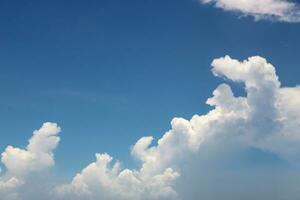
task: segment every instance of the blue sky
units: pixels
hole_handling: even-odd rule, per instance
[[[66,1],[26,1],[6,0],[0,2],[0,90],[1,94],[0,105],[0,148],[3,152],[8,144],[24,148],[34,129],[38,129],[44,121],[57,122],[62,128],[60,145],[55,152],[56,162],[55,170],[69,178],[93,160],[95,152],[108,152],[128,166],[133,166],[134,162],[130,155],[130,148],[140,137],[150,135],[157,139],[170,129],[170,121],[175,117],[191,118],[195,114],[205,114],[210,108],[205,102],[215,88],[223,81],[213,77],[210,66],[213,59],[227,55],[242,60],[250,56],[259,55],[266,58],[275,66],[283,86],[294,86],[299,84],[300,70],[299,66],[300,46],[300,24],[262,20],[257,22],[251,17],[242,17],[236,13],[226,12],[193,0],[144,0],[116,0]],[[232,85],[233,91],[240,95],[245,94],[241,85]]]
[[[202,5],[198,2],[182,0],[150,1],[117,1],[91,1],[87,3],[80,1],[34,1],[1,1],[0,36],[1,44],[0,48],[1,58],[0,88],[2,93],[0,118],[2,122],[0,129],[2,138],[0,144],[2,150],[9,144],[24,146],[33,129],[38,127],[43,121],[56,121],[63,127],[62,144],[57,151],[57,167],[77,170],[88,161],[93,160],[93,153],[107,151],[119,158],[127,158],[130,146],[142,135],[153,135],[157,138],[168,129],[170,120],[175,116],[190,117],[197,113],[204,113],[209,109],[204,103],[218,83],[210,74],[210,62],[217,56],[232,55],[237,58],[244,59],[251,55],[260,55],[266,57],[276,66],[283,85],[294,85],[298,83],[300,72],[297,62],[300,50],[299,42],[300,28],[299,24],[272,23],[267,21],[255,22],[249,17],[239,18],[234,14],[222,12],[217,9]],[[118,137],[117,144],[112,142]]]

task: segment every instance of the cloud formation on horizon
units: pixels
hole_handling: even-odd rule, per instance
[[[81,200],[142,200],[186,199],[179,193],[178,187],[181,177],[185,173],[183,163],[191,164],[195,161],[189,157],[194,156],[200,157],[202,152],[214,142],[226,143],[229,139],[232,145],[254,148],[274,154],[290,163],[299,163],[300,143],[300,87],[282,87],[273,65],[267,62],[265,58],[255,56],[243,61],[239,61],[227,56],[212,60],[212,71],[214,76],[224,78],[233,82],[244,84],[246,96],[236,97],[228,84],[223,83],[216,88],[206,103],[214,108],[205,115],[195,115],[189,120],[181,118],[174,118],[171,122],[171,129],[164,134],[154,145],[152,136],[141,137],[131,149],[131,155],[141,163],[137,169],[123,169],[119,161],[113,162],[113,158],[106,153],[102,154],[97,153],[95,162],[91,163],[75,176],[70,183],[56,185],[48,190],[48,198],[64,200],[70,199]],[[24,197],[21,188],[25,187],[31,174],[45,170],[54,165],[53,151],[58,144],[60,128],[54,123],[46,122],[40,129],[35,131],[25,150],[9,146],[2,154],[2,162],[7,170],[0,178],[0,195],[6,200],[20,199],[25,200],[34,198]],[[198,173],[196,170],[191,173]]]
[[[229,11],[238,13],[244,16],[251,16],[255,18],[255,20],[268,20],[284,22],[300,22],[300,8],[299,4],[293,2],[288,0],[261,0],[257,1],[251,0],[200,0],[201,3],[206,4],[210,4],[225,11]]]

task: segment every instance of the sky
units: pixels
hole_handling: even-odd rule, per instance
[[[6,199],[36,200],[41,193],[26,192],[38,187],[40,180],[31,178],[36,173],[50,173],[47,187],[55,190],[60,199],[139,199],[146,193],[149,199],[219,199],[225,196],[232,199],[265,199],[289,195],[288,200],[300,195],[295,189],[300,177],[295,171],[299,171],[299,142],[300,96],[299,85],[300,70],[299,66],[300,46],[300,2],[280,0],[245,1],[239,0],[103,0],[79,1],[51,0],[38,1],[2,0],[0,4],[0,152],[2,152],[0,180],[0,194]],[[270,186],[251,197],[250,192],[260,184]],[[105,169],[112,157],[120,161],[121,169],[112,161],[111,168]],[[273,185],[272,173],[278,169],[277,186]],[[218,182],[233,181],[235,190]],[[253,177],[267,177],[259,182]],[[283,188],[277,194],[274,188]],[[99,176],[99,180],[93,180],[93,176]],[[278,135],[285,135],[281,140]],[[130,185],[129,189],[122,185]]]

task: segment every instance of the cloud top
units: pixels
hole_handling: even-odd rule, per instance
[[[174,118],[171,122],[171,128],[156,142],[152,136],[141,137],[131,148],[131,154],[139,163],[138,167],[130,169],[122,167],[119,161],[113,161],[113,157],[106,153],[96,153],[96,159],[76,174],[69,183],[52,186],[44,196],[50,199],[66,200],[70,199],[79,200],[152,200],[189,199],[178,192],[184,189],[178,188],[182,180],[182,175],[189,173],[193,174],[192,178],[197,176],[200,171],[185,171],[185,165],[193,165],[196,161],[191,157],[201,158],[203,151],[211,152],[219,149],[221,144],[223,149],[237,147],[248,148],[274,155],[290,163],[299,165],[300,141],[299,131],[300,127],[300,87],[282,87],[276,72],[275,67],[264,58],[259,56],[254,56],[242,61],[234,59],[229,56],[226,56],[212,60],[212,73],[217,77],[221,77],[228,81],[242,83],[247,95],[236,97],[229,84],[221,83],[213,92],[212,96],[205,102],[213,107],[208,113],[201,115],[195,115],[189,120],[182,118]],[[8,171],[0,179],[0,192],[5,200],[20,198],[26,200],[35,198],[24,196],[23,188],[29,184],[28,175],[48,168],[54,165],[53,151],[58,144],[60,128],[54,123],[46,123],[39,129],[34,132],[25,150],[8,146],[3,154],[1,159]],[[200,181],[195,178],[192,182]],[[194,191],[195,197],[198,191]]]
[[[25,149],[16,148],[12,146],[8,146],[2,154],[1,162],[4,164],[6,168],[8,173],[15,176],[22,176],[26,175],[29,171],[39,171],[54,165],[53,151],[56,147],[60,139],[57,135],[60,131],[60,126],[59,128],[56,123],[45,122],[40,129],[34,131],[32,136],[29,141],[29,143]]]
[[[154,145],[152,136],[140,138],[133,147],[131,153],[133,157],[140,161],[140,169],[126,169],[120,170],[118,162],[108,168],[112,158],[106,154],[96,154],[96,162],[89,165],[79,173],[75,177],[71,183],[58,188],[59,193],[67,199],[71,196],[80,199],[88,198],[99,199],[177,199],[178,195],[174,186],[176,182],[180,181],[181,169],[184,163],[192,164],[193,160],[187,159],[192,155],[197,155],[213,142],[226,143],[227,140],[231,140],[232,144],[257,149],[275,154],[289,161],[295,162],[294,156],[299,152],[300,137],[295,128],[299,126],[300,112],[296,111],[291,119],[288,109],[300,106],[299,101],[289,101],[285,96],[292,95],[295,99],[300,99],[300,94],[298,88],[282,88],[273,65],[268,63],[266,59],[259,56],[251,57],[243,61],[232,59],[230,55],[212,60],[212,71],[215,76],[224,78],[230,81],[244,83],[247,95],[243,97],[235,97],[229,85],[223,83],[214,90],[213,96],[206,101],[214,108],[205,115],[195,115],[189,120],[181,118],[174,118],[171,123],[171,129],[164,134]]]
[[[4,175],[0,177],[0,193],[1,199],[6,200],[24,199],[24,197],[20,196],[18,191],[22,186],[26,184],[27,176],[35,172],[43,171],[47,169],[55,164],[54,159],[53,151],[57,146],[60,139],[58,135],[61,130],[59,126],[55,123],[47,122],[42,125],[40,129],[34,131],[33,135],[30,139],[26,149],[23,149],[11,146],[8,146],[5,150],[1,155],[1,160],[5,167],[6,167],[6,171]]]
[[[201,3],[206,4],[210,4],[225,11],[237,12],[238,13],[245,16],[251,16],[255,18],[255,20],[268,20],[286,22],[300,22],[300,8],[298,4],[291,1],[285,0],[261,0],[257,1],[251,0],[200,0]]]

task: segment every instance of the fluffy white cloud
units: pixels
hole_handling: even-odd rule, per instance
[[[18,191],[19,187],[23,185],[23,182],[20,180],[14,177],[12,177],[5,180],[1,180],[0,178],[0,195],[3,200],[15,200],[22,199],[19,196]]]
[[[18,188],[22,186],[26,181],[27,175],[33,172],[41,171],[46,169],[54,165],[54,160],[53,151],[58,144],[60,138],[57,136],[61,129],[54,123],[47,122],[43,124],[41,128],[33,132],[33,135],[30,139],[26,149],[22,149],[11,146],[8,146],[2,154],[1,160],[6,168],[6,172],[0,179],[0,194],[4,200],[18,199]]]
[[[227,56],[213,60],[212,65],[212,71],[215,76],[223,77],[232,81],[243,83],[247,94],[245,97],[235,97],[229,85],[222,84],[213,92],[213,96],[207,100],[208,104],[214,107],[211,111],[204,115],[194,115],[191,120],[180,118],[174,118],[171,123],[172,128],[161,137],[155,145],[151,146],[154,137],[143,137],[133,146],[131,154],[140,161],[141,167],[137,170],[125,169],[121,171],[118,161],[112,167],[108,167],[112,159],[108,154],[97,154],[96,162],[89,165],[80,173],[75,176],[71,184],[58,188],[59,194],[67,199],[75,196],[79,199],[173,199],[178,198],[176,192],[172,186],[179,175],[182,163],[190,163],[194,161],[188,159],[189,155],[198,154],[205,146],[213,141],[225,141],[231,138],[235,144],[259,149],[279,155],[288,160],[293,160],[300,152],[299,143],[300,114],[299,110],[300,104],[300,93],[299,88],[281,88],[274,67],[263,58],[258,56],[253,57],[241,62]]]
[[[300,143],[300,87],[282,87],[274,67],[263,58],[258,56],[251,57],[241,62],[226,56],[212,61],[212,71],[215,76],[224,78],[233,82],[238,82],[244,84],[246,96],[236,97],[229,85],[223,83],[214,90],[212,97],[207,100],[207,104],[214,108],[205,115],[195,115],[189,120],[181,118],[174,118],[171,122],[171,128],[158,140],[156,144],[152,144],[154,139],[150,136],[139,139],[131,150],[131,155],[139,161],[139,167],[132,169],[122,168],[119,161],[112,162],[113,158],[107,154],[96,154],[96,161],[90,164],[77,174],[69,184],[57,185],[48,193],[54,195],[49,199],[106,200],[137,200],[188,199],[180,193],[181,188],[179,188],[182,176],[188,172],[195,178],[200,171],[186,171],[186,164],[191,166],[196,162],[193,158],[203,156],[202,152],[213,151],[223,145],[222,151],[227,148],[226,143],[233,149],[235,145],[247,148],[252,148],[275,155],[291,163],[299,163]],[[46,123],[39,130],[34,132],[34,136],[30,139],[29,144],[25,150],[20,149],[9,146],[2,155],[2,161],[7,169],[7,174],[0,179],[0,194],[7,194],[7,199],[18,197],[14,188],[20,187],[27,182],[23,177],[28,173],[51,167],[54,163],[52,150],[56,147],[59,140],[57,135],[60,129],[56,124]],[[19,196],[26,200],[34,198]],[[193,199],[200,199],[194,195]]]
[[[43,124],[43,125],[39,130],[35,130],[32,137],[30,138],[29,143],[25,149],[16,148],[12,146],[8,146],[2,154],[1,160],[5,166],[8,174],[15,176],[23,176],[32,171],[38,171],[49,167],[54,165],[53,152],[52,152],[56,147],[60,139],[57,135],[60,131],[60,127],[53,123],[48,122]]]
[[[240,13],[247,16],[253,16],[257,20],[266,19],[278,21],[289,22],[300,22],[300,9],[298,4],[291,1],[285,0],[260,0],[256,1],[252,0],[199,0],[204,4],[213,4],[215,7],[220,8],[226,11],[231,11]]]
[[[165,169],[161,174],[157,173],[147,177],[145,177],[138,171],[128,169],[120,170],[119,162],[117,162],[111,167],[109,166],[113,158],[107,154],[96,154],[96,161],[92,163],[82,170],[81,173],[77,174],[70,185],[66,185],[56,188],[57,198],[68,199],[71,197],[77,199],[131,199],[135,200],[142,199],[163,199],[169,197],[174,197],[177,195],[171,186],[173,181],[177,178],[178,174],[170,168]]]

